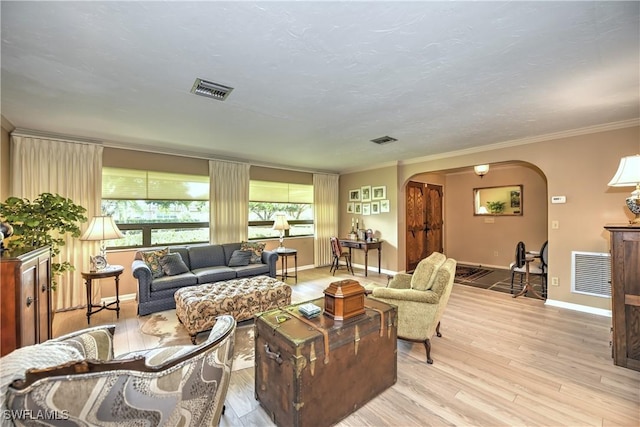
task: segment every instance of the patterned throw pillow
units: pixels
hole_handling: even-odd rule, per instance
[[[231,267],[248,266],[251,260],[254,255],[254,251],[249,251],[235,250],[232,254],[231,258],[230,258],[228,266]]]
[[[152,278],[158,278],[163,276],[164,274],[162,267],[160,263],[160,258],[166,256],[169,252],[168,247],[163,249],[150,251],[145,251],[141,252],[142,257],[144,261],[150,269],[152,274]]]
[[[260,242],[241,242],[241,251],[252,251],[253,253],[250,263],[253,264],[262,264],[262,253],[265,249],[266,243]]]
[[[165,256],[160,258],[159,262],[165,275],[172,276],[188,272],[189,269],[183,260],[179,253],[170,253]]]

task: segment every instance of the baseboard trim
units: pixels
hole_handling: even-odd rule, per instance
[[[119,295],[119,298],[120,302],[135,300],[136,300],[137,293],[133,293],[129,294]],[[112,302],[115,302],[115,296],[110,296],[112,297],[106,297],[101,299],[101,304],[108,304]]]
[[[612,318],[612,311],[610,310],[601,309],[583,305],[548,299],[545,303],[545,305],[573,310],[602,316]]]

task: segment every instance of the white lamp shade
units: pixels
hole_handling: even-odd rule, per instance
[[[290,229],[290,226],[284,214],[276,214],[276,216],[272,229],[277,230],[286,230]]]
[[[489,170],[489,166],[488,164],[484,164],[482,165],[478,165],[474,166],[474,171],[477,175],[482,176],[486,174]]]
[[[618,169],[614,176],[608,184],[608,186],[616,187],[635,186],[640,184],[640,154],[637,155],[624,157],[620,161]]]
[[[111,216],[95,216],[82,236],[81,240],[93,241],[115,239],[125,237],[116,225]]]

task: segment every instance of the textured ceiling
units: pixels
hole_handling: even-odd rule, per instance
[[[1,2],[2,36],[2,113],[15,127],[103,141],[108,145],[143,148],[321,171],[344,171],[380,164],[640,118],[640,2],[102,2]],[[235,88],[224,103],[190,94],[191,87],[197,77]],[[399,140],[381,147],[369,141],[386,134]]]

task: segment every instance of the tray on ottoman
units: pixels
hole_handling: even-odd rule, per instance
[[[209,330],[213,327],[216,317],[222,314],[232,315],[236,321],[251,319],[255,314],[265,311],[286,306],[291,302],[291,288],[285,283],[269,276],[256,276],[181,288],[175,292],[176,314],[178,318],[188,331],[194,344],[197,333]]]

